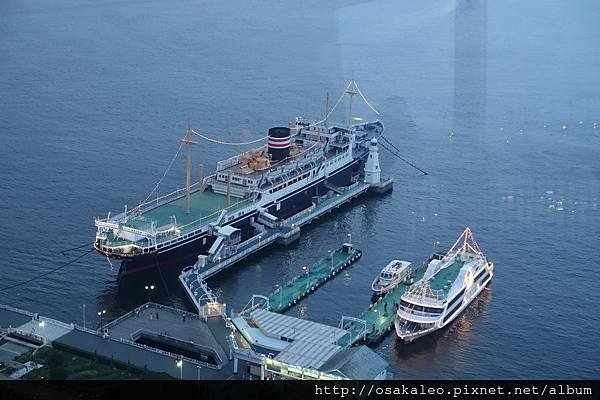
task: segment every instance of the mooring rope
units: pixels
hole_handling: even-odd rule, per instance
[[[82,248],[88,246],[92,245],[95,243],[93,242],[90,242],[83,244],[79,246],[74,247],[60,251],[60,252],[62,255],[66,255],[65,253]]]
[[[419,171],[424,175],[428,175],[428,173],[411,162],[407,160],[404,158],[399,154],[400,150],[384,136],[383,135],[379,137],[385,142],[383,143],[379,143],[383,146],[382,147],[402,161]],[[385,143],[386,143],[394,149],[394,150],[390,149],[386,147]]]
[[[36,276],[27,280],[15,284],[0,288],[0,291],[4,291],[12,289],[29,283],[35,280],[42,278],[51,274],[76,262],[81,259],[95,250],[93,248],[88,251],[60,266],[44,273]]]

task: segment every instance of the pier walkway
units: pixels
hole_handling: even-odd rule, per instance
[[[204,281],[214,275],[276,241],[288,243],[299,237],[300,227],[309,224],[316,219],[349,201],[368,191],[371,185],[361,182],[357,182],[347,187],[337,188],[338,193],[331,191],[327,194],[316,199],[310,207],[287,219],[279,222],[272,228],[265,226],[264,231],[239,244],[236,252],[227,257],[220,257],[213,261],[207,261],[205,265],[201,267],[198,263],[183,269],[179,277],[181,283],[196,308],[201,309],[203,302],[210,302],[214,300],[214,296]]]

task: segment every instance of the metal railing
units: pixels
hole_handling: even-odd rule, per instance
[[[26,310],[21,309],[6,305],[2,304],[0,304],[0,308],[10,311],[25,315],[32,317],[35,315],[37,314]]]
[[[102,334],[99,330],[95,330],[81,326],[75,324],[74,329],[80,331],[96,336],[102,336]]]
[[[199,279],[206,279],[215,273],[231,265],[250,254],[262,247],[266,246],[277,239],[281,233],[277,231],[274,231],[270,234],[262,234],[260,240],[257,235],[242,243],[245,248],[241,251],[234,254],[228,258],[203,271],[198,273]]]
[[[46,317],[45,317],[40,316],[40,320],[46,322],[44,323],[49,323],[69,330],[73,330],[75,328],[75,324],[73,323],[66,323],[61,321]]]
[[[328,195],[320,196],[320,200],[318,204],[313,203],[313,205],[297,214],[283,221],[283,225],[288,226],[294,224],[303,225],[308,221],[319,217],[326,212],[335,207],[349,200],[349,198],[359,194],[368,189],[368,185],[356,182],[351,185],[340,189],[342,193],[336,196],[329,197]]]
[[[103,326],[103,328],[108,329],[113,327],[122,321],[130,317],[137,312],[151,308],[166,310],[188,317],[199,319],[199,317],[196,313],[192,313],[187,311],[164,305],[152,302],[147,302],[124,314],[115,319],[112,320]]]
[[[203,231],[208,222],[216,219],[224,210],[228,214],[235,212],[239,214],[247,212],[255,207],[254,202],[250,199],[243,199],[225,207],[220,209],[208,215],[206,215],[182,225],[175,227],[177,232],[170,231],[159,233],[148,231],[121,225],[106,221],[106,219],[97,219],[95,225],[134,233],[151,239],[156,242],[149,246],[141,246],[135,242],[126,239],[122,240],[113,240],[109,243],[115,243],[122,242],[124,246],[128,244],[135,245],[143,249],[156,247],[157,244],[164,245],[184,240],[184,235],[189,235],[193,236]],[[166,236],[162,241],[156,241],[159,236]],[[113,217],[110,220],[115,222],[117,217]],[[175,236],[168,241],[168,236]],[[125,214],[120,214],[121,218],[125,217]],[[165,204],[172,200],[163,202]],[[105,246],[108,247],[118,247],[116,246]]]

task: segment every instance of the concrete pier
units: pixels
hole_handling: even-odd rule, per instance
[[[385,194],[392,191],[393,189],[393,179],[391,178],[382,178],[380,182],[376,183],[373,183],[370,185],[369,192],[379,194]]]

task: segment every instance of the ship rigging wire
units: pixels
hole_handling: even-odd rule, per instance
[[[358,93],[367,105],[376,115],[380,115],[378,111],[370,104],[358,86],[356,82],[352,79],[348,84],[332,108],[327,113],[325,117],[321,120],[308,125],[289,128],[298,131],[290,136],[292,137],[298,135],[301,130],[319,125],[327,121],[342,101],[348,89],[354,84]],[[162,176],[155,185],[151,192],[147,196],[140,204],[139,206],[135,207],[128,212],[128,215],[137,211],[141,211],[141,207],[146,204],[150,198],[157,190],[165,178],[182,148],[184,142],[180,142],[179,147],[167,167]],[[215,139],[200,133],[190,128],[190,132],[205,140],[216,144],[234,146],[242,146],[257,143],[266,140],[269,136],[264,136],[254,140],[242,142],[232,142]],[[295,158],[313,148],[316,144],[294,156]],[[428,174],[407,161],[403,160],[419,170],[425,175]],[[291,157],[289,157],[279,162],[281,162]]]
[[[201,138],[210,142],[223,145],[238,146],[240,146],[252,144],[262,141],[268,138],[267,136],[262,137],[251,141],[243,142],[232,142],[222,141],[215,139],[209,137],[200,133],[196,132],[195,130],[191,129],[190,131]]]
[[[180,141],[179,147],[178,148],[175,154],[168,165],[167,169],[165,171],[162,176],[156,184],[153,189],[144,200],[142,203],[146,203],[158,188],[166,176],[180,152],[182,148],[183,144],[184,143]]]
[[[1,288],[0,287],[0,291],[4,291],[16,288],[22,286],[31,282],[38,279],[42,278],[58,271],[68,266],[73,264],[81,259],[95,250],[93,248],[71,260],[51,270],[41,274],[33,277],[27,280],[11,285]]]
[[[208,141],[212,143],[224,145],[239,146],[248,145],[256,143],[267,139],[269,136],[264,136],[254,140],[243,142],[232,142],[215,139],[190,129],[190,131],[199,137]],[[300,130],[316,126],[322,123],[328,119],[332,114],[344,98],[345,92],[343,92],[334,105],[328,112],[324,119],[318,121],[311,124],[299,127],[292,127],[289,129],[300,131]],[[357,85],[353,80],[347,86],[345,90],[348,90],[352,84],[354,82],[355,85],[358,92],[367,105],[375,114],[379,115],[379,113],[368,101],[359,89]],[[294,136],[298,134],[297,133],[290,136]]]
[[[380,113],[371,105],[363,94],[358,85],[354,80],[354,84],[359,94],[363,100],[367,105],[376,115],[380,115]]]

